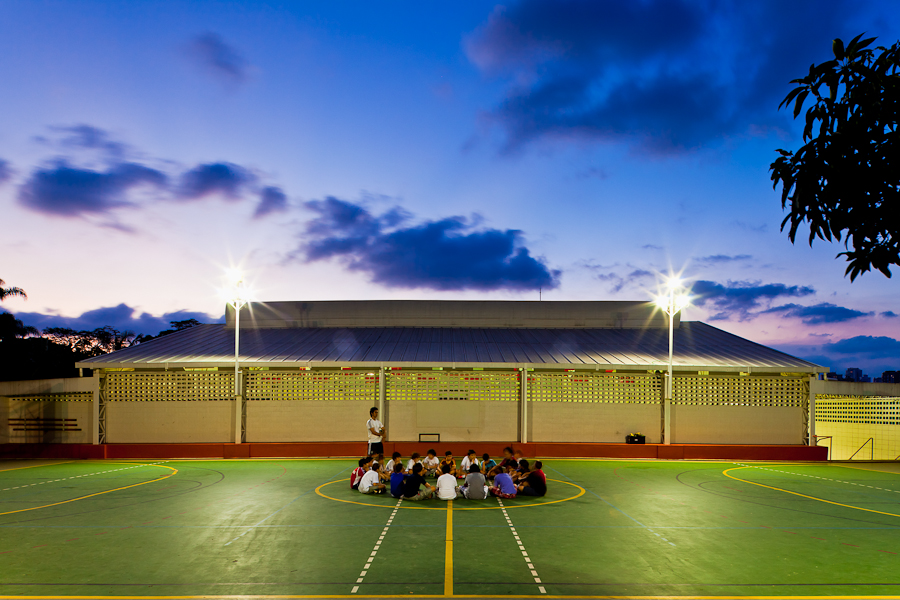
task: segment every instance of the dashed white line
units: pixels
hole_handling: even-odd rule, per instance
[[[93,476],[94,475],[110,473],[148,466],[158,465],[169,461],[161,461],[154,463],[146,463],[123,468],[73,476],[67,478],[63,477],[55,480],[48,480],[35,483],[1,489],[0,491],[6,491],[50,483],[68,480],[76,478]]]
[[[499,505],[520,550],[521,551],[528,568],[536,584],[541,584],[542,582],[530,558],[529,558],[524,546],[513,524],[501,499],[497,498]],[[547,593],[543,586],[539,586],[539,590],[542,595]]]
[[[848,481],[839,480],[830,478],[809,475],[798,473],[794,473],[753,465],[738,463],[733,463],[743,467],[748,467],[796,476],[803,476],[816,478],[824,481],[828,481],[863,487],[896,493],[900,493],[900,490],[895,490]]]
[[[366,575],[386,535],[393,520],[397,513],[402,502],[402,498],[398,500],[398,501],[378,539],[359,576],[356,581],[357,584],[363,583]],[[356,594],[361,586],[357,585],[351,589],[351,594]]]

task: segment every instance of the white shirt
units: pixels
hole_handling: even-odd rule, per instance
[[[384,472],[391,473],[393,473],[393,468],[395,464],[400,464],[402,463],[402,459],[398,459],[396,463],[392,458],[385,466],[384,468]]]
[[[473,463],[469,461],[468,455],[462,459],[461,466],[461,470],[466,474],[468,474],[470,468]],[[475,465],[479,465],[478,459],[475,457],[474,462]]]
[[[367,493],[373,484],[379,483],[379,476],[378,472],[373,470],[368,470],[365,474],[360,481],[358,489],[361,493]]]
[[[376,429],[374,430],[379,431],[383,428],[383,424],[379,420],[375,419],[369,419],[366,425],[367,429],[368,441],[372,443],[377,443],[382,441],[382,436],[377,436],[372,434],[371,429]]]
[[[429,469],[434,469],[438,467],[440,463],[440,459],[436,456],[432,458],[428,458],[427,455],[423,460],[425,467]]]
[[[418,462],[414,459],[410,459],[407,463],[406,468],[407,471],[411,473],[415,464]]]
[[[444,500],[452,500],[456,498],[456,478],[452,475],[448,473],[445,473],[438,478],[436,483],[437,497]],[[360,484],[360,489],[362,488],[362,484]]]

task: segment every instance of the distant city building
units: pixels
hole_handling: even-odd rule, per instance
[[[881,380],[885,383],[900,383],[900,371],[884,371]]]
[[[845,377],[837,373],[831,372],[825,374],[826,379],[830,381],[843,381]]]
[[[871,382],[871,377],[865,374],[864,374],[856,381],[861,382]]]
[[[847,368],[845,377],[847,381],[861,381],[863,374],[861,369],[857,368]]]
[[[882,383],[883,381],[882,377],[877,377],[872,381],[875,383]]]

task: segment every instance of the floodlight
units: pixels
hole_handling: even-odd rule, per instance
[[[681,310],[689,306],[690,302],[690,297],[686,294],[679,294],[675,299],[675,305],[677,310]]]

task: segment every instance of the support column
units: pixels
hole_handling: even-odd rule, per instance
[[[808,445],[813,446],[817,445],[816,436],[815,409],[815,401],[816,397],[815,386],[813,382],[819,376],[816,374],[810,377],[809,386],[808,415]]]
[[[235,379],[234,413],[234,426],[233,443],[238,444],[242,442],[243,424],[244,400],[240,383],[240,374],[236,371],[234,375]]]
[[[524,444],[528,442],[527,427],[528,429],[527,408],[527,391],[528,369],[527,365],[520,368],[520,421],[521,425],[520,436],[520,442]]]
[[[92,444],[99,445],[100,443],[101,421],[100,423],[101,415],[100,380],[100,371],[94,369],[92,379]]]

